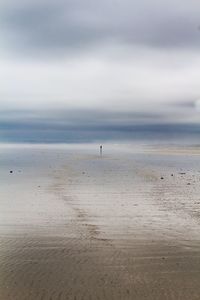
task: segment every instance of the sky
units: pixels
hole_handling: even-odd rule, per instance
[[[0,0],[0,9],[0,129],[6,128],[5,122],[15,124],[26,120],[29,125],[29,115],[33,116],[35,127],[42,123],[47,119],[57,124],[60,119],[69,127],[68,120],[77,124],[88,126],[88,122],[94,126],[91,120],[91,114],[97,117],[97,124],[106,117],[106,122],[115,115],[115,126],[131,124],[152,122],[151,115],[156,124],[162,121],[163,112],[167,111],[164,121],[170,115],[179,120],[184,108],[190,109],[190,117],[194,113],[196,123],[200,96],[200,2],[193,0],[91,0]],[[55,110],[57,119],[52,115]],[[61,113],[65,111],[65,119]],[[188,117],[182,121],[188,122]],[[142,114],[138,119],[138,112]]]

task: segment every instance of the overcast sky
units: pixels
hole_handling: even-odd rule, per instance
[[[135,111],[143,107],[148,108],[158,106],[162,103],[193,103],[200,97],[200,3],[196,0],[63,0],[0,0],[0,109],[55,109],[90,109]]]

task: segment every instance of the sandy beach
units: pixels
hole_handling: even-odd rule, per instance
[[[99,156],[98,145],[48,145],[44,146],[4,145],[0,146],[0,179],[1,183],[0,194],[0,300],[7,300],[94,300],[142,299],[155,300],[167,299],[182,300],[200,299],[200,185],[200,151],[197,146],[192,148],[154,147],[131,145],[123,146],[105,145],[103,157]]]

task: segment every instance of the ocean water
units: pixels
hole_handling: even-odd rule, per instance
[[[147,181],[149,173],[156,174],[157,179],[167,172],[169,179],[171,173],[178,174],[183,172],[199,174],[200,170],[200,159],[199,161],[200,149],[198,146],[183,146],[149,144],[146,140],[146,143],[112,144],[103,144],[103,156],[101,157],[99,151],[99,144],[1,144],[0,149],[0,179],[1,185],[0,192],[1,196],[0,207],[0,228],[15,229],[20,226],[25,229],[32,225],[40,227],[51,222],[52,219],[57,225],[64,220],[60,218],[66,203],[62,201],[63,197],[68,195],[70,191],[74,190],[71,197],[76,199],[78,196],[82,204],[87,203],[87,198],[90,192],[95,194],[89,198],[101,201],[97,196],[98,192],[103,195],[102,202],[107,200],[106,192],[113,192],[116,188],[116,197],[123,195],[124,190],[130,190],[130,195],[134,194],[132,190],[134,185],[138,199],[145,200],[146,194],[142,193],[143,180],[146,180],[146,185],[153,185],[153,174]],[[114,202],[113,197],[110,208],[105,205],[106,210],[112,212],[112,206]],[[128,196],[124,193],[124,199]],[[67,209],[72,213],[69,206]],[[71,214],[67,216],[71,219]],[[6,227],[6,223],[11,225]],[[70,180],[75,183],[72,185]],[[57,184],[54,190],[53,186]]]
[[[193,145],[195,144],[200,145],[200,124],[186,124],[151,124],[120,126],[111,127],[107,126],[98,128],[75,128],[77,129],[69,128],[60,130],[59,128],[53,129],[44,129],[40,128],[34,129],[26,129],[26,125],[22,128],[13,128],[1,130],[0,141],[3,143],[30,143],[34,144],[43,143],[51,144],[58,143],[71,144],[78,143],[126,143],[139,143],[166,144],[164,145],[172,144]]]

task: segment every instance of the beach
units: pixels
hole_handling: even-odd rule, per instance
[[[78,145],[1,145],[0,147],[0,179],[1,183],[0,194],[0,300],[7,300],[80,300],[107,299],[161,300],[169,299],[192,300],[200,298],[200,161],[200,147],[195,147],[143,145],[131,144],[127,145],[107,144],[103,146],[103,156],[99,156],[99,145],[94,144]]]

